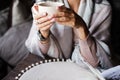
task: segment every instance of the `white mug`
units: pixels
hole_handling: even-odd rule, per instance
[[[54,2],[50,1],[46,1],[44,2],[39,2],[35,3],[38,5],[38,12],[42,14],[43,13],[47,13],[48,15],[52,15],[56,13],[57,11],[57,7],[59,6],[63,6],[64,4],[60,2]]]

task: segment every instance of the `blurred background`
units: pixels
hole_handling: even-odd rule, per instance
[[[0,5],[0,10],[2,10],[8,7],[9,5],[10,7],[11,0],[0,0],[0,3],[2,3],[2,5]]]
[[[112,47],[114,52],[112,53],[112,57],[115,63],[116,61],[116,64],[120,64],[120,15],[119,17],[120,13],[120,0],[108,0],[110,3],[112,7],[112,11],[113,15],[112,16],[111,29],[111,37]]]
[[[27,35],[30,29],[32,17],[31,16],[31,6],[33,5],[34,1],[35,0],[0,0],[0,5],[1,3],[0,8],[0,54],[9,53],[13,53],[14,51],[16,56],[17,55],[18,57],[20,52],[21,53],[25,54],[16,60],[21,61],[23,56],[25,57],[28,53],[29,54],[27,50],[26,51],[26,47],[25,49],[21,48],[22,47],[20,46],[25,47],[20,44],[24,44],[24,42],[27,37]],[[119,29],[120,25],[120,0],[108,0],[110,3],[112,7],[112,14],[113,12],[112,16],[111,29],[111,42],[113,51],[112,55],[112,59],[115,66],[116,65],[120,64],[120,27]],[[9,68],[5,66],[9,64],[5,63],[7,59],[5,60],[3,60],[1,59],[5,57],[2,57],[0,55],[0,80],[1,80],[2,77],[7,74],[8,70],[7,72],[6,68]],[[9,35],[12,33],[16,33],[18,37],[14,39],[19,39],[18,40],[19,43],[19,40],[24,40],[24,41],[20,43],[15,44],[11,43],[14,42],[13,39]],[[24,38],[19,35],[20,34],[19,31],[20,29],[18,28],[22,26],[26,31],[25,32],[27,33],[22,33],[24,36]],[[11,49],[6,48],[9,47],[8,45],[3,45],[5,44],[9,44],[10,46],[10,48]],[[12,44],[12,46],[19,45],[17,48],[14,47],[11,47]],[[19,51],[20,50],[23,49],[24,51],[24,53]],[[21,24],[22,23],[26,23],[20,26],[17,25]],[[10,28],[14,28],[12,27],[16,27],[16,29],[15,30]],[[12,68],[16,65],[11,65],[13,66],[9,66]],[[17,49],[16,50],[16,51],[13,50],[13,48]],[[29,24],[29,27],[25,25],[28,24]],[[18,31],[14,31],[16,30],[18,29]],[[18,26],[17,28],[16,26],[17,26]]]

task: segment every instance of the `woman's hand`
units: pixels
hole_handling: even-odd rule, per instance
[[[59,6],[61,7],[58,7],[58,11],[55,15],[54,13],[54,17],[56,21],[57,22],[61,24],[75,28],[78,28],[82,26],[86,26],[86,25],[81,17],[78,15],[72,10],[63,6]]]
[[[64,25],[69,26],[78,30],[78,34],[80,39],[82,40],[86,40],[88,36],[89,32],[89,30],[88,30],[86,25],[82,18],[78,15],[72,10],[63,6],[59,7],[58,8],[58,12],[55,14],[54,15],[55,21],[59,23],[59,24],[63,24]]]
[[[50,28],[53,24],[55,22],[55,18],[54,20],[53,16],[47,16],[47,13],[43,13],[43,14],[38,13],[38,5],[35,4],[32,8],[33,18],[37,27],[38,31],[39,29],[40,31],[43,36],[43,37],[48,38],[48,37],[50,33]]]

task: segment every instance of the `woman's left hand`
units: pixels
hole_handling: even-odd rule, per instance
[[[58,7],[58,11],[55,15],[54,13],[54,17],[57,23],[58,22],[60,24],[67,26],[69,26],[73,28],[85,27],[86,25],[82,18],[78,15],[72,10],[63,6],[59,6],[61,7]]]

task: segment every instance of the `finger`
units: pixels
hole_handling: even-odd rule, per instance
[[[33,6],[36,11],[38,11],[39,6],[38,8],[39,5],[35,4],[34,4],[34,6]]]
[[[72,12],[58,12],[53,15],[55,18],[60,17],[74,17],[74,13]]]
[[[69,8],[64,7],[66,6],[58,6],[57,9],[59,12],[66,12],[71,13],[73,11]]]
[[[42,28],[51,24],[55,22],[55,19],[52,19],[48,21],[37,25],[39,27],[37,28]]]
[[[38,14],[38,5],[34,4],[31,9],[33,14]]]
[[[37,20],[37,23],[40,24],[47,21],[52,19],[54,17],[52,16],[46,16],[48,17],[43,17]]]
[[[59,5],[57,14],[54,15],[58,16],[56,15],[61,15],[62,16],[63,15],[71,17],[74,17],[74,11],[69,8],[67,8],[64,6],[60,6]],[[65,12],[63,13],[58,13],[60,12]]]
[[[54,24],[52,23],[50,24],[45,27],[41,28],[41,31],[46,31],[50,30],[50,27]]]
[[[68,9],[64,6],[58,6],[57,9],[59,11],[66,11]]]
[[[67,26],[73,27],[74,26],[74,22],[65,22],[61,21],[63,22],[56,22],[62,25]]]
[[[63,22],[70,21],[71,18],[67,17],[58,17],[60,18],[56,18],[54,19],[58,22]]]
[[[39,13],[38,8],[39,5],[38,4],[34,4],[32,8],[31,7],[32,11],[32,14],[34,19],[36,20],[42,17],[47,16],[47,13]]]
[[[47,13],[41,13],[43,14],[38,13],[36,16],[35,14],[33,18],[35,19],[33,20],[37,20],[43,17],[47,16]]]
[[[70,14],[68,13],[62,12],[58,12],[56,13],[52,16],[57,17],[64,16],[68,16]]]

